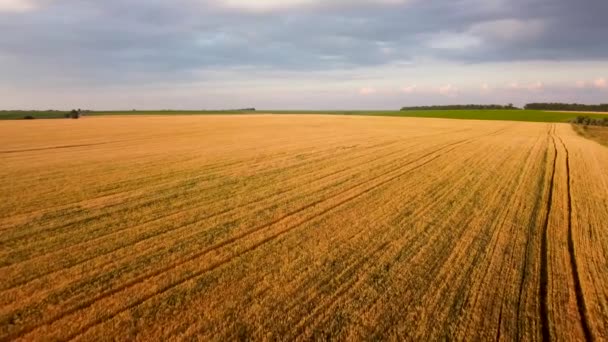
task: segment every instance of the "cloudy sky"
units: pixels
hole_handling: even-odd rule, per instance
[[[0,0],[0,109],[65,109],[76,107],[99,109],[209,109],[251,107],[274,109],[389,109],[410,105],[469,103],[514,103],[518,105],[534,101],[550,101],[591,103],[608,102],[608,0],[174,0]]]

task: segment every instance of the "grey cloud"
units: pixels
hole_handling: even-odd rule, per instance
[[[255,12],[221,8],[215,1],[187,0],[167,1],[155,0],[103,1],[55,0],[35,11],[20,13],[0,13],[0,57],[10,61],[0,66],[0,72],[11,82],[108,82],[139,82],[165,80],[189,80],[197,70],[212,68],[256,67],[290,71],[331,70],[382,65],[424,57],[471,63],[543,59],[560,60],[608,59],[608,44],[604,43],[608,30],[608,24],[604,17],[608,10],[608,3],[604,0],[515,0],[507,2],[499,0],[411,1],[405,4],[362,2],[352,5],[342,1],[337,5],[286,9],[276,12]],[[521,39],[493,39],[474,27],[503,20],[543,23],[542,31]],[[479,35],[481,44],[464,49],[438,49],[428,44],[429,37],[440,32]]]

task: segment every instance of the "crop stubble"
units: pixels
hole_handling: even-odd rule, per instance
[[[188,339],[281,338],[303,339],[332,337],[351,338],[396,337],[412,339],[555,339],[584,340],[608,338],[608,241],[605,230],[608,212],[608,149],[576,135],[569,125],[397,118],[251,115],[247,116],[94,118],[25,122],[3,122],[0,126],[0,194],[0,340]]]

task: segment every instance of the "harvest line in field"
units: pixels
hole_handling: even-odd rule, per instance
[[[566,160],[567,187],[568,207],[568,247],[570,258],[573,279],[574,279],[577,304],[581,320],[581,324],[587,341],[592,341],[594,340],[592,332],[588,322],[588,315],[581,283],[580,276],[576,259],[574,236],[572,224],[572,203],[571,184],[570,161],[569,152],[562,138],[558,137],[559,140],[565,152]]]
[[[548,290],[549,275],[548,264],[548,245],[549,223],[553,201],[553,193],[555,185],[555,178],[557,159],[558,156],[556,143],[552,132],[555,128],[554,126],[550,126],[548,136],[551,140],[554,151],[552,161],[551,175],[549,181],[549,185],[548,196],[546,206],[546,214],[543,225],[543,235],[541,247],[541,267],[540,290],[540,299],[541,303],[540,308],[541,310],[540,315],[542,319],[542,327],[543,339],[550,342],[551,338],[549,315]]]

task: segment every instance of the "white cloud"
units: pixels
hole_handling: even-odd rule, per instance
[[[360,89],[359,90],[359,94],[364,96],[371,95],[377,93],[377,91],[375,88],[369,87],[364,87]]]
[[[310,5],[318,2],[315,0],[290,0],[286,1],[276,0],[257,0],[253,1],[249,0],[223,0],[219,2],[225,7],[244,10],[248,11],[259,12],[265,12],[270,11],[287,9],[295,7],[300,7]]]
[[[482,93],[483,92],[488,92],[490,90],[490,86],[486,83],[483,83],[481,86]]]
[[[582,81],[580,80],[575,82],[575,86],[577,89],[594,88],[600,89],[604,89],[608,88],[608,80],[604,78],[598,78],[592,81]]]
[[[219,3],[223,7],[251,12],[270,12],[279,11],[302,8],[322,6],[327,7],[334,7],[344,5],[370,4],[383,5],[396,5],[405,4],[409,0],[335,0],[331,1],[315,0],[220,0]]]
[[[411,86],[406,86],[401,88],[401,92],[406,94],[410,94],[415,92],[417,88],[417,86],[415,85],[409,85]]]
[[[521,88],[518,82],[511,82],[508,86],[509,89],[517,90]]]
[[[28,11],[33,10],[37,7],[33,0],[0,0],[0,12],[24,12]]]
[[[513,82],[507,85],[507,89],[516,90],[540,91],[544,90],[544,83],[539,81],[538,81],[527,84],[521,84],[517,82]]]
[[[455,97],[458,95],[459,91],[459,89],[454,86],[450,84],[446,84],[448,85],[444,85],[438,88],[438,93],[444,96],[449,97]]]
[[[608,81],[604,78],[599,78],[594,81],[593,84],[596,88],[603,89],[608,88]]]

